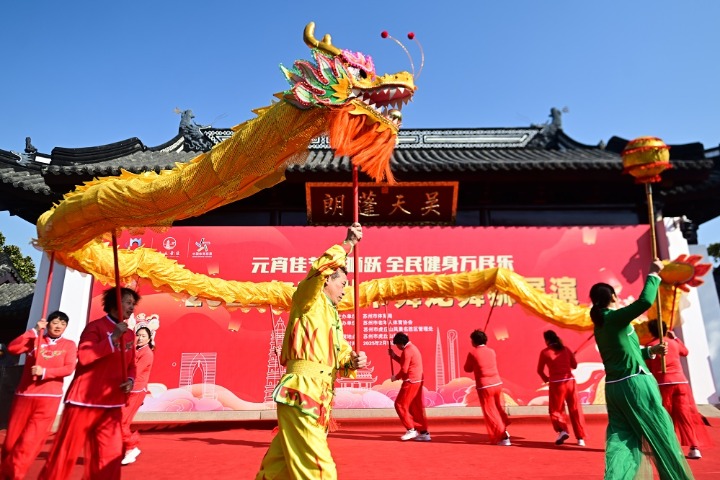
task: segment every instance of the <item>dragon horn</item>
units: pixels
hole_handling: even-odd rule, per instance
[[[320,42],[314,36],[315,22],[309,22],[305,28],[303,37],[306,44],[311,48],[316,48],[333,55],[338,55],[342,54],[340,49],[331,44],[331,38],[329,34],[326,34]]]

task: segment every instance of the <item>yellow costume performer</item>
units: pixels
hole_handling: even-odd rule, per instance
[[[327,443],[327,434],[334,393],[334,383],[337,376],[354,378],[358,367],[363,365],[343,336],[343,329],[336,305],[342,298],[347,280],[344,270],[346,258],[361,235],[359,224],[355,224],[348,230],[348,239],[341,245],[334,245],[315,261],[307,276],[300,283],[292,298],[292,305],[284,338],[280,362],[287,369],[273,393],[273,398],[277,404],[279,430],[263,460],[255,480],[292,479],[316,479],[331,480],[337,478],[336,467]]]

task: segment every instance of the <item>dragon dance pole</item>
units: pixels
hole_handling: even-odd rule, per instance
[[[112,234],[112,238],[114,262],[114,268],[115,282],[118,322],[124,321],[124,317],[122,305],[122,295],[120,281],[118,250],[116,231],[113,229]],[[127,380],[127,370],[125,352],[124,332],[120,339],[120,346],[121,350],[120,358],[121,372],[123,381]]]
[[[54,265],[54,251],[50,255],[50,262],[47,277],[45,290],[42,310],[41,313],[41,318],[45,320],[47,319],[47,313],[53,275]],[[40,329],[36,338],[34,346],[36,358],[35,365],[40,365],[41,358],[40,353],[41,339],[44,333],[45,329]],[[36,375],[33,376],[33,381],[36,381],[39,377]]]
[[[649,222],[650,223],[651,243],[652,258],[654,259],[659,258],[658,255],[656,225],[651,183],[645,183],[645,190],[647,202]],[[662,344],[664,340],[663,335],[663,326],[660,293],[659,290],[656,298],[657,310],[657,324],[659,335],[659,340]],[[664,355],[661,355],[661,362],[662,372],[666,374],[666,364]]]
[[[483,329],[484,332],[487,333],[487,328],[489,324],[491,316],[495,307],[497,298],[499,292],[496,290],[494,295],[492,305],[491,303],[491,308],[488,315],[485,325]]]
[[[573,351],[573,355],[576,355],[589,341],[593,338],[595,334],[593,333],[592,335],[585,340]]]
[[[658,251],[655,214],[654,209],[651,184],[661,182],[661,173],[667,169],[671,168],[669,148],[662,140],[656,137],[646,136],[633,139],[626,145],[621,154],[623,166],[623,173],[627,173],[635,178],[635,183],[644,183],[648,213],[648,219],[650,226],[652,260],[659,259]],[[663,328],[660,292],[656,297],[657,313],[657,322],[660,342],[663,342]],[[661,356],[662,373],[666,372],[665,356]]]
[[[359,289],[359,262],[358,247],[356,242],[353,249],[354,269],[353,273],[354,291],[354,318],[355,340],[355,350],[356,352],[360,351],[361,343],[359,317],[359,304],[360,300]],[[353,195],[354,201],[353,220],[354,224],[359,222],[359,191],[358,168],[357,166],[353,166]]]
[[[384,306],[385,310],[385,318],[386,328],[388,336],[388,345],[389,349],[392,348],[391,343],[389,325],[388,313],[387,308],[387,304],[386,302]],[[394,366],[392,357],[390,357],[390,365],[391,375],[394,376]]]

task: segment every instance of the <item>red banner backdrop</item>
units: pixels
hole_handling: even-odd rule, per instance
[[[544,347],[542,331],[553,328],[571,349],[577,349],[578,368],[575,373],[583,403],[604,403],[603,386],[604,370],[590,333],[558,328],[536,318],[504,294],[487,293],[470,299],[414,299],[361,309],[362,347],[372,363],[355,381],[337,383],[336,408],[391,408],[400,383],[389,381],[388,339],[398,330],[407,333],[423,354],[427,406],[478,405],[471,376],[462,369],[471,345],[469,335],[474,329],[487,327],[488,345],[496,350],[508,404],[535,405],[547,404],[547,389],[535,371],[539,354]],[[600,280],[615,285],[620,297],[627,300],[639,294],[649,260],[649,232],[647,226],[619,227],[495,228],[455,227],[365,227],[359,263],[360,281],[409,274],[453,273],[499,266],[514,270],[531,281],[533,285],[568,302],[587,304],[589,287]],[[273,408],[270,395],[283,370],[278,361],[276,346],[280,346],[288,314],[255,309],[230,311],[199,298],[186,298],[157,292],[141,281],[137,288],[143,297],[133,320],[157,323],[155,361],[151,376],[151,393],[141,411],[259,410]],[[196,272],[228,280],[300,282],[312,261],[328,247],[345,239],[344,227],[175,227],[164,233],[148,231],[142,236],[122,236],[120,245],[129,248],[152,247]],[[97,284],[93,292],[91,319],[103,316],[99,298],[104,286]],[[353,311],[342,314],[347,339],[353,343]]]

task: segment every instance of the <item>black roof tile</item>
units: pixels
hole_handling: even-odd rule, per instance
[[[446,129],[401,129],[390,166],[397,178],[452,177],[476,181],[488,177],[510,181],[512,174],[521,173],[530,178],[537,173],[571,175],[582,172],[587,180],[589,175],[605,173],[604,177],[609,178],[622,171],[621,153],[628,140],[613,136],[606,147],[585,145],[565,135],[558,117],[551,124],[517,128]],[[232,130],[207,127],[182,122],[177,136],[156,147],[147,147],[136,137],[102,146],[79,148],[55,147],[50,156],[34,152],[22,154],[0,150],[0,208],[7,210],[15,193],[22,193],[36,203],[32,208],[13,212],[30,221],[73,187],[93,178],[118,175],[122,169],[135,173],[171,169],[178,163],[184,163],[231,136]],[[674,168],[664,175],[661,194],[666,200],[696,195],[710,201],[720,196],[720,157],[707,154],[701,143],[670,146],[671,161]],[[346,178],[351,169],[350,159],[333,155],[324,136],[311,141],[306,162],[290,166],[286,172],[287,179],[294,182],[328,178]],[[713,215],[716,207],[707,206],[707,215]]]

